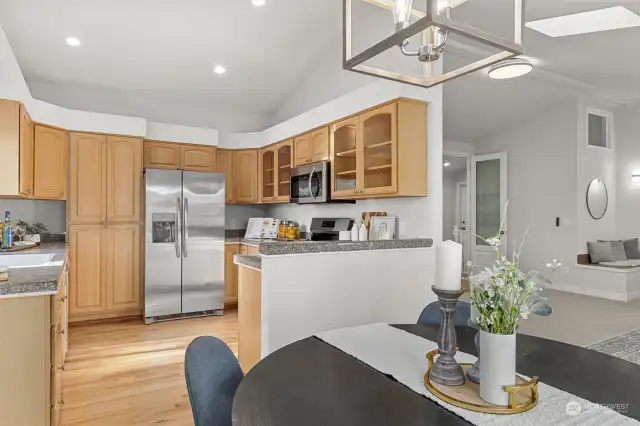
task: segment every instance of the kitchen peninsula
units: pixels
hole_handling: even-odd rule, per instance
[[[432,266],[428,252],[433,243],[431,238],[419,238],[384,241],[323,241],[259,242],[257,254],[235,255],[235,262],[238,266],[238,356],[245,372],[267,355],[288,344],[326,330],[376,322],[399,323],[414,323],[420,312],[433,298],[430,283],[426,277],[433,277]]]

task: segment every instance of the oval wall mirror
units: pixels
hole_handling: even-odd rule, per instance
[[[587,190],[586,199],[588,211],[593,219],[598,220],[602,218],[605,214],[608,206],[608,192],[605,184],[600,178],[594,178],[590,183]]]

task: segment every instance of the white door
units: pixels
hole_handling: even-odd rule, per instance
[[[479,266],[490,266],[496,259],[495,251],[483,240],[496,236],[500,231],[501,245],[500,252],[506,255],[507,245],[507,219],[504,215],[507,201],[507,152],[472,157],[471,168],[471,230],[470,241],[472,261]],[[502,231],[499,230],[502,223]]]

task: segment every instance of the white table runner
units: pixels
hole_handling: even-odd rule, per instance
[[[465,410],[442,401],[429,392],[424,385],[424,377],[427,367],[426,353],[438,348],[436,343],[383,323],[339,329],[317,334],[316,337],[367,364],[378,371],[391,376],[410,389],[434,401],[443,407],[475,425],[497,425],[514,424],[526,426],[561,425],[589,426],[640,425],[638,421],[634,420],[606,407],[598,405],[543,383],[538,383],[539,397],[538,405],[528,412],[511,415],[494,415]],[[476,357],[465,353],[459,353],[456,357],[457,362],[475,362]]]

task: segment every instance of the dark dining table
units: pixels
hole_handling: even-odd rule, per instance
[[[279,349],[262,360],[243,379],[234,398],[232,417],[234,426],[366,426],[397,425],[406,426],[445,425],[469,425],[467,421],[373,368],[315,337],[309,337]],[[623,415],[640,421],[640,366],[602,353],[555,341],[526,335],[517,334],[517,372],[529,376],[539,376],[540,381],[592,402],[604,405],[615,404],[625,408]],[[477,355],[473,339],[477,330],[465,327],[456,327],[458,345],[461,351]],[[395,327],[432,341],[437,341],[438,326],[413,325],[393,325]]]

